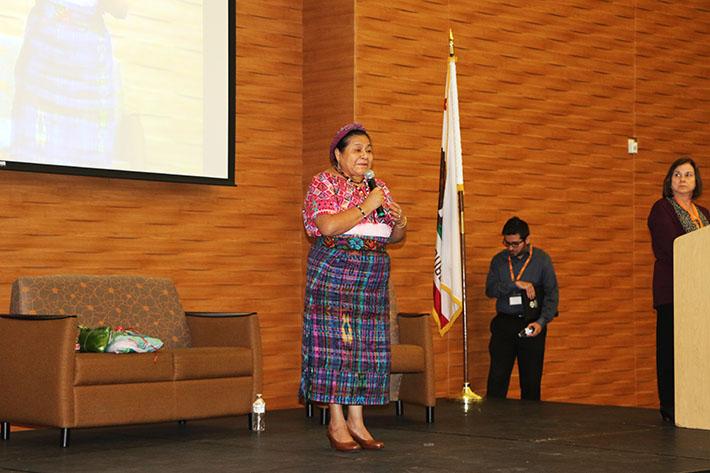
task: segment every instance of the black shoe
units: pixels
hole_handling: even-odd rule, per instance
[[[675,423],[674,420],[674,413],[671,411],[667,409],[662,408],[660,411],[661,416],[664,422]]]

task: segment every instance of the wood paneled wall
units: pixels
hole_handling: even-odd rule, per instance
[[[645,221],[650,206],[660,195],[661,183],[670,162],[681,153],[690,153],[708,169],[708,62],[710,14],[700,1],[669,5],[662,1],[631,2],[539,1],[392,1],[356,1],[356,117],[371,128],[377,148],[376,167],[410,215],[409,241],[392,251],[394,273],[401,309],[409,311],[429,308],[443,90],[449,27],[455,32],[466,196],[469,362],[473,390],[484,394],[488,365],[488,326],[495,307],[483,294],[489,260],[500,248],[500,231],[506,219],[515,214],[530,222],[533,241],[552,255],[560,283],[560,317],[550,326],[543,386],[543,399],[586,403],[655,406],[655,316],[651,301],[652,256]],[[458,394],[462,384],[461,324],[442,339],[436,336],[438,395]],[[640,153],[632,157],[626,152],[627,137],[638,137]],[[510,396],[519,394],[514,376]]]
[[[466,194],[471,382],[475,391],[484,394],[488,363],[487,332],[494,305],[482,296],[489,258],[498,250],[502,223],[514,213],[530,222],[533,240],[552,255],[561,285],[561,317],[551,325],[543,386],[543,399],[589,403],[655,406],[654,321],[650,295],[651,254],[645,219],[669,162],[680,153],[693,153],[710,177],[708,115],[710,14],[703,2],[542,0],[538,2],[441,0],[237,1],[237,187],[230,188],[0,171],[0,239],[3,258],[0,273],[0,300],[9,301],[10,284],[18,275],[60,273],[137,273],[173,277],[187,310],[257,310],[261,316],[265,371],[265,395],[271,409],[297,406],[304,257],[307,249],[300,214],[303,192],[312,175],[327,165],[327,145],[336,128],[353,118],[364,123],[373,134],[377,174],[386,180],[411,219],[408,239],[390,249],[401,311],[429,311],[430,302],[439,151],[448,30],[452,26],[456,38]],[[462,386],[461,322],[445,337],[435,336],[438,396],[456,395]],[[637,136],[641,151],[636,157],[626,154],[626,138]]]
[[[329,166],[328,152],[331,138],[341,126],[352,121],[354,116],[354,42],[354,2],[349,1],[307,0],[303,2],[303,58],[303,134],[304,138],[303,157],[303,182],[305,191],[313,176]],[[307,249],[309,244],[303,240]]]

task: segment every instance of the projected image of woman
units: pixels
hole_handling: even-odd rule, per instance
[[[126,0],[37,0],[28,17],[22,46],[15,70],[15,93],[12,114],[12,130],[11,153],[13,159],[26,162],[109,168],[114,150],[117,118],[117,82],[115,76],[111,38],[103,21],[103,15],[107,12],[118,18],[126,17]]]
[[[303,321],[301,399],[308,402],[329,404],[330,420],[327,435],[333,448],[340,451],[382,448],[384,444],[374,439],[364,425],[363,405],[380,405],[388,403],[390,366],[389,303],[388,285],[390,262],[385,246],[404,239],[407,221],[400,206],[393,200],[385,183],[377,179],[375,188],[370,189],[365,175],[373,164],[373,149],[369,135],[361,125],[354,123],[342,127],[332,140],[329,154],[331,167],[314,176],[305,197],[303,215],[306,232],[314,240],[308,257]]]

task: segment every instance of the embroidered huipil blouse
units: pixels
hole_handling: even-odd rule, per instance
[[[325,214],[335,214],[356,206],[364,202],[370,191],[366,184],[357,185],[338,175],[323,171],[312,179],[304,200],[303,217],[306,233],[311,237],[317,237],[322,236],[316,225],[315,220],[318,215]],[[389,238],[396,223],[392,216],[385,211],[384,217],[378,217],[375,210],[343,235],[364,236],[373,236]],[[391,194],[384,182],[376,178],[377,185],[383,190],[385,198],[385,204],[392,202]]]

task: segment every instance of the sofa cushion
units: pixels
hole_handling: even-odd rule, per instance
[[[77,353],[75,359],[75,367],[74,386],[80,386],[111,384],[124,384],[163,381],[171,381],[173,377],[173,356],[170,350],[151,353],[131,353],[123,354],[101,353]]]
[[[187,349],[177,349],[173,351],[175,380],[180,380],[235,377],[252,375],[252,350],[242,347],[194,347]]]
[[[121,326],[162,340],[166,349],[190,346],[190,338],[186,318],[173,282],[165,278],[114,275],[100,276],[74,275],[19,277],[12,286],[11,313],[31,315],[77,315],[78,324],[89,327],[106,326],[114,327]]]
[[[425,361],[424,350],[421,346],[405,344],[397,344],[391,346],[392,358],[392,364],[391,371],[394,373],[407,373],[424,371],[425,367]]]

